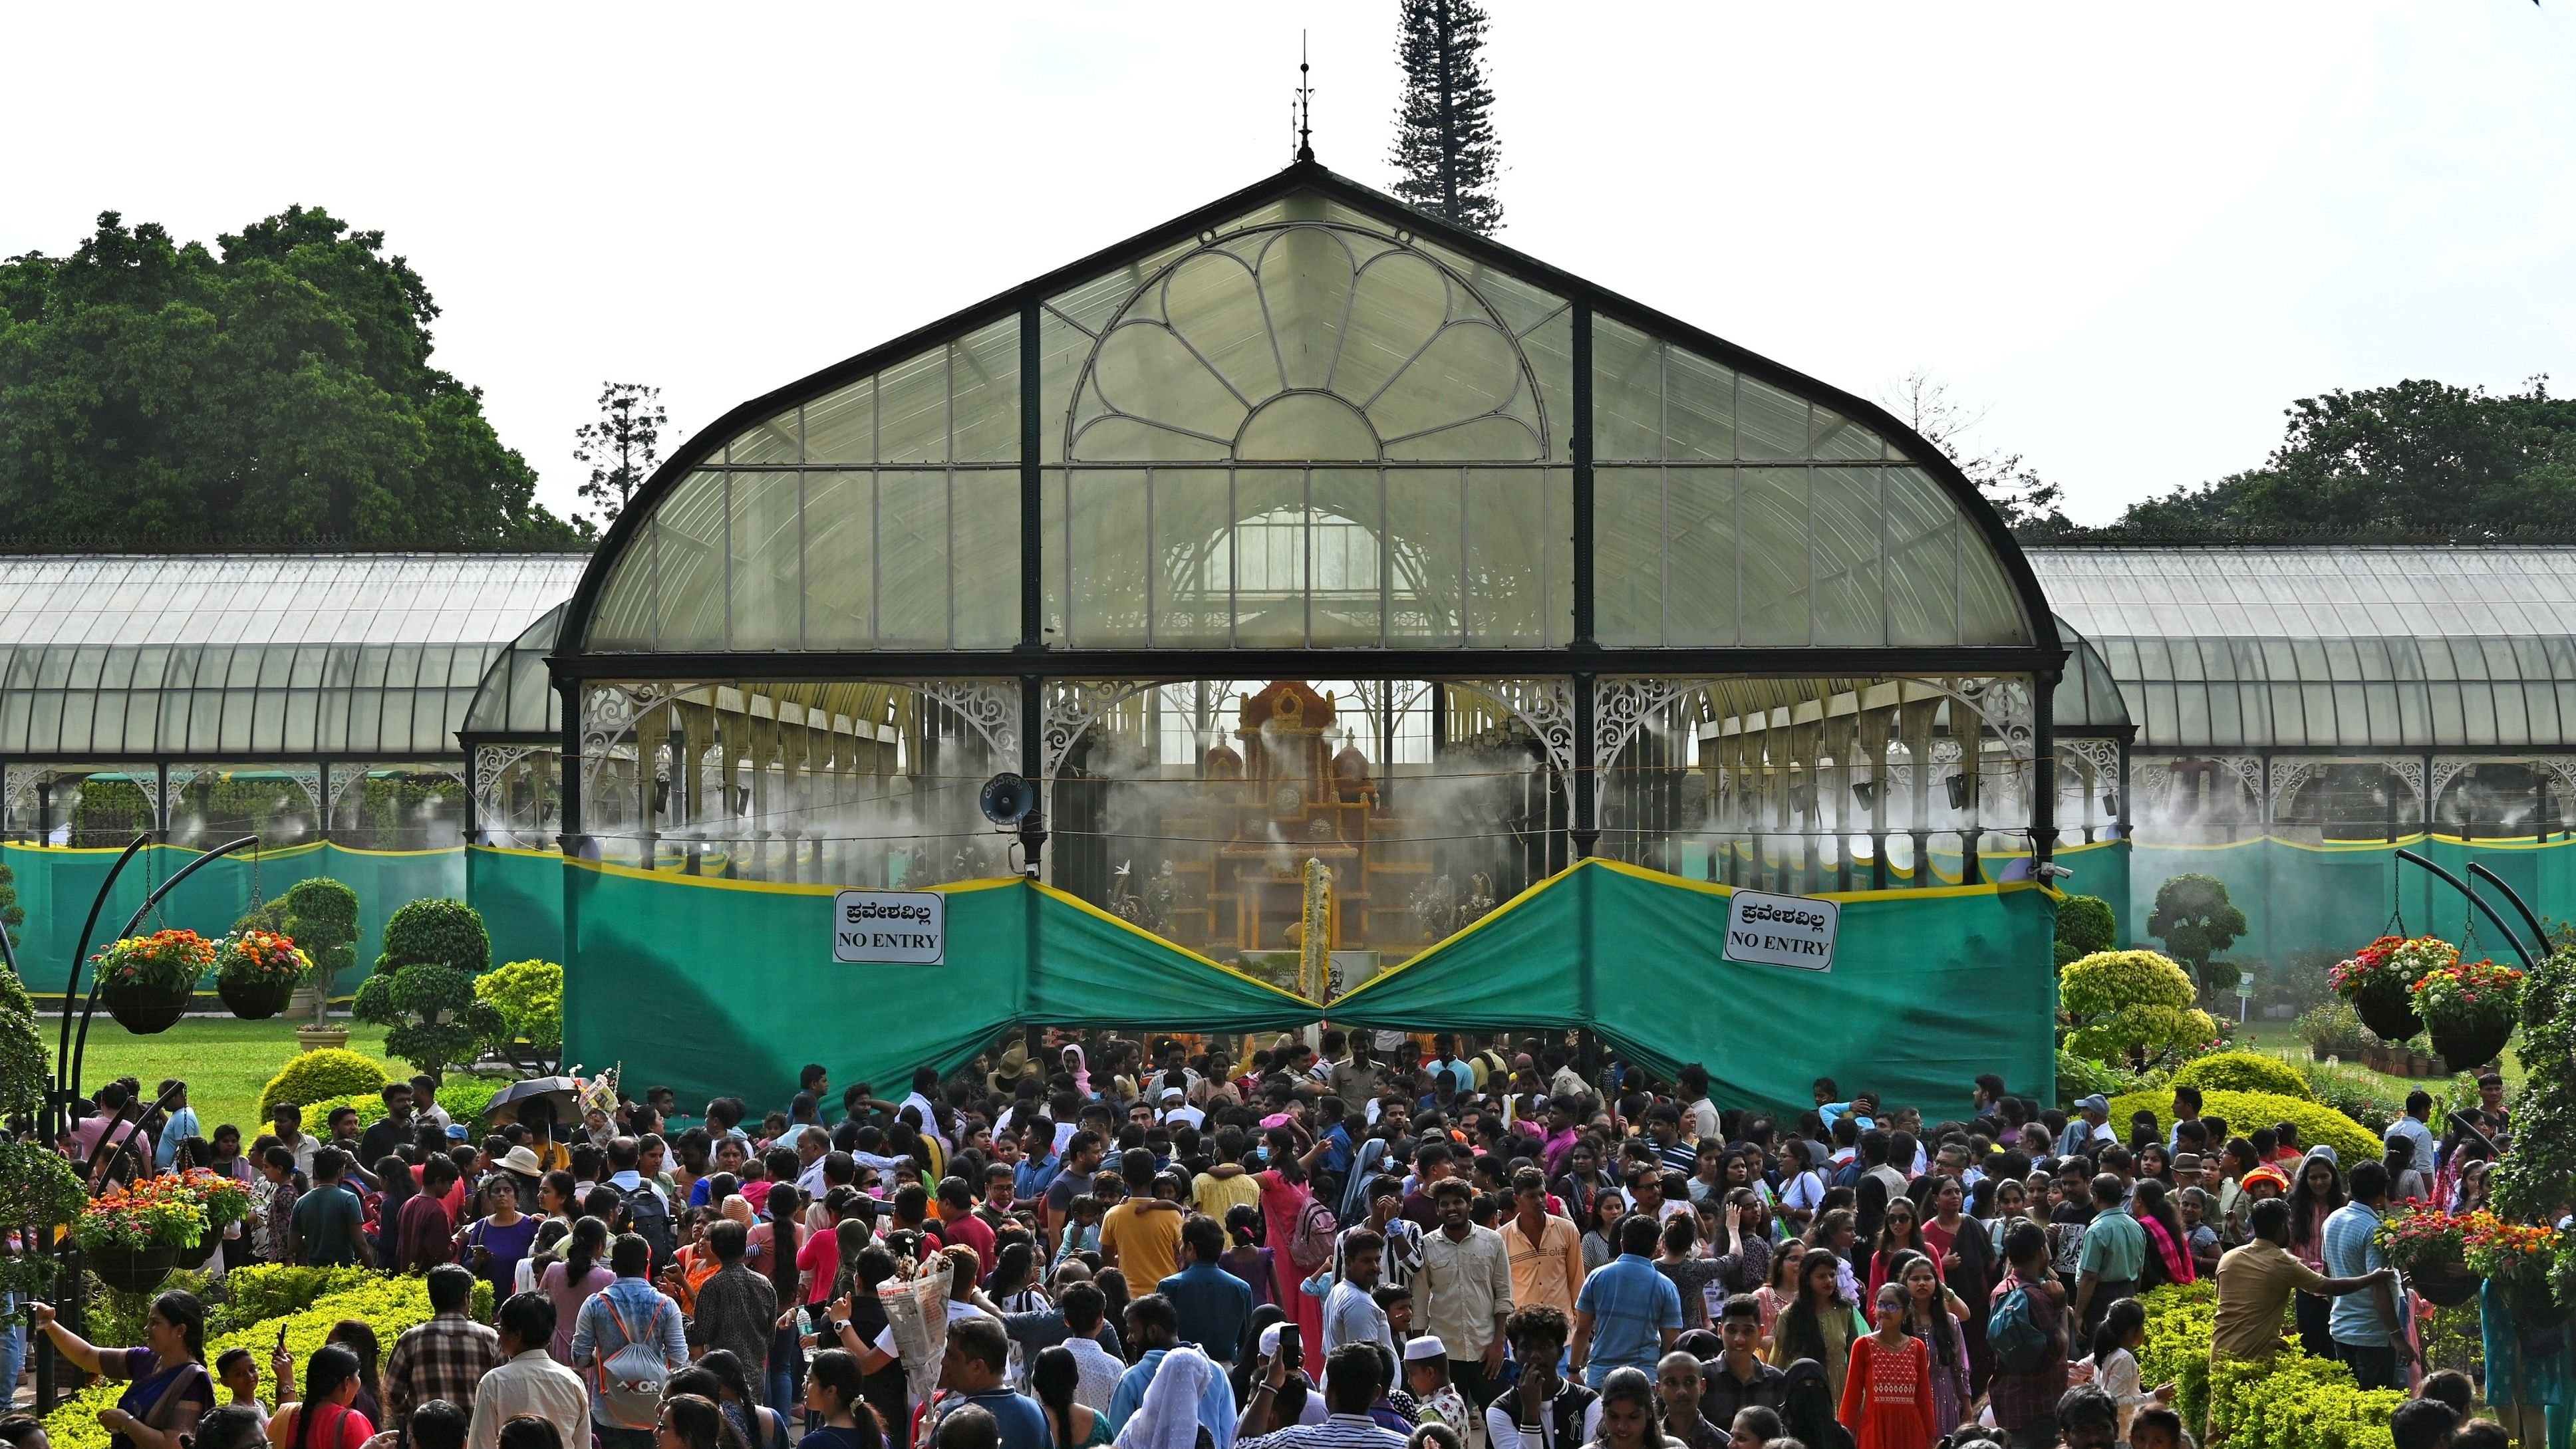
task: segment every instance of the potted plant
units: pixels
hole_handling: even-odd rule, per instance
[[[2328,980],[2337,994],[2353,1005],[2363,1024],[2376,1035],[2392,1044],[2406,1041],[2423,1030],[2423,1021],[2416,1014],[2410,988],[2429,971],[2457,964],[2458,948],[2435,937],[2401,938],[2383,936],[2332,969]]]
[[[93,959],[100,995],[116,1021],[135,1034],[154,1034],[168,1029],[185,1013],[198,980],[216,963],[215,946],[192,930],[172,929],[117,941]]]
[[[2570,1311],[2557,1300],[2551,1279],[2560,1233],[2551,1227],[2510,1223],[2483,1212],[2464,1218],[2463,1259],[2470,1270],[2496,1282],[2518,1327],[2528,1331],[2545,1331],[2568,1321]]]
[[[249,928],[223,940],[217,951],[217,991],[239,1020],[262,1020],[273,1016],[284,1007],[299,983],[312,971],[312,962],[290,937],[265,930]]]
[[[2410,988],[2416,1011],[2426,1021],[2436,1050],[2445,1061],[2465,1071],[2492,1060],[2506,1045],[2517,1019],[2524,973],[2488,959],[2430,970]]]
[[[108,1286],[134,1293],[151,1293],[173,1269],[195,1269],[211,1256],[224,1228],[246,1217],[250,1204],[246,1187],[234,1179],[201,1169],[143,1179],[88,1203],[71,1225],[71,1234]]]
[[[2297,1033],[2308,1043],[2311,1059],[2320,1062],[2333,1058],[2357,1062],[2365,1052],[2362,1028],[2357,1014],[2349,1003],[2336,999],[2314,1008],[2299,1017],[2296,1024]]]
[[[2418,1206],[2393,1211],[2376,1230],[2375,1239],[2390,1263],[2398,1267],[2415,1290],[2441,1307],[2457,1307],[2477,1295],[2481,1278],[2467,1267],[2464,1247],[2469,1220],[2429,1207]]]

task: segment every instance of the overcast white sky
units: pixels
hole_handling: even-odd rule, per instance
[[[1498,0],[1489,55],[1506,158],[1504,241],[1852,391],[1885,398],[1910,369],[1931,368],[1987,413],[1979,442],[2025,453],[2094,522],[2132,500],[2259,462],[2294,396],[2421,375],[2508,389],[2543,371],[2576,390],[2576,5],[2489,0],[2411,6],[1557,5]],[[578,475],[568,449],[604,378],[658,384],[683,435],[740,401],[1214,198],[1284,164],[1299,28],[1312,33],[1320,160],[1383,187],[1396,79],[1392,1],[1300,5],[608,6],[17,9],[0,122],[17,139],[0,193],[0,254],[72,249],[107,208],[203,240],[298,201],[386,232],[438,297],[437,361],[485,393],[500,434],[539,467],[547,502],[568,509]]]

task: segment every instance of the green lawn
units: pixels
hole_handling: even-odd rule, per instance
[[[164,1033],[139,1037],[118,1026],[103,1010],[93,1019],[83,1066],[84,1090],[93,1092],[98,1084],[127,1074],[139,1078],[148,1093],[165,1078],[176,1077],[189,1082],[191,1102],[210,1136],[217,1125],[228,1122],[241,1128],[245,1144],[262,1130],[256,1110],[264,1084],[300,1049],[293,1030],[300,1022],[277,1018],[252,1023],[229,1018],[187,1018]],[[334,1024],[351,1027],[350,1049],[383,1061],[385,1028],[334,1018]],[[41,1021],[48,1050],[57,1039],[59,1019],[48,1016]],[[389,1071],[408,1075],[408,1065],[387,1061]]]
[[[2393,1112],[2402,1110],[2407,1095],[2418,1086],[2435,1093],[2438,1100],[2444,1081],[2394,1076],[2369,1070],[2355,1061],[2342,1064],[2341,1076],[2361,1086]],[[2308,1043],[2295,1034],[2293,1022],[2255,1020],[2240,1028],[2236,1039],[2239,1048],[2277,1056],[2286,1050],[2302,1061],[2308,1057]],[[2499,1069],[2510,1094],[2522,1089],[2524,1072],[2516,1047],[2509,1047],[2500,1058]]]

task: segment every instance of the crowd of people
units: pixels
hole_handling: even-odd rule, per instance
[[[1018,1037],[951,1075],[922,1067],[893,1100],[811,1064],[780,1111],[719,1097],[690,1119],[662,1087],[561,1116],[541,1098],[486,1135],[443,1117],[426,1080],[387,1085],[381,1121],[333,1111],[319,1139],[285,1106],[246,1150],[230,1124],[205,1135],[171,1082],[162,1113],[133,1120],[139,1084],[112,1084],[63,1144],[114,1175],[196,1164],[243,1178],[255,1208],[229,1259],[425,1272],[433,1316],[388,1346],[352,1319],[297,1370],[280,1343],[271,1373],[301,1397],[271,1409],[247,1352],[203,1363],[204,1308],[183,1291],[158,1298],[143,1346],[99,1348],[35,1304],[30,1317],[72,1366],[128,1385],[103,1419],[117,1449],[786,1449],[1577,1449],[1931,1449],[1936,1443],[2184,1449],[2173,1385],[2142,1382],[2146,1289],[2215,1278],[2218,1356],[2262,1361],[2294,1336],[2371,1385],[2414,1387],[2398,1449],[2496,1445],[2457,1374],[2424,1373],[2405,1300],[2369,1231],[2396,1198],[2475,1205],[2510,1120],[2501,1087],[2437,1135],[2420,1092],[2377,1160],[2346,1164],[2288,1124],[2224,1123],[2180,1087],[2170,1122],[2111,1127],[2102,1097],[2048,1110],[1982,1075],[1949,1119],[1818,1079],[1811,1108],[1791,1115],[1717,1108],[1696,1065],[1661,1083],[1579,1037],[1428,1038],[1323,1029],[1235,1057],[1212,1041]],[[934,1276],[945,1328],[928,1364],[896,1328],[903,1307]],[[478,1278],[499,1304],[491,1328],[468,1312]],[[0,1426],[23,1449],[28,1420]]]

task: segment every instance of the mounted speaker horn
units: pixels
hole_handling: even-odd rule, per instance
[[[1018,825],[1037,804],[1037,795],[1033,786],[1021,775],[1011,772],[1002,772],[989,779],[980,790],[979,803],[982,812],[995,826],[1007,828]]]

